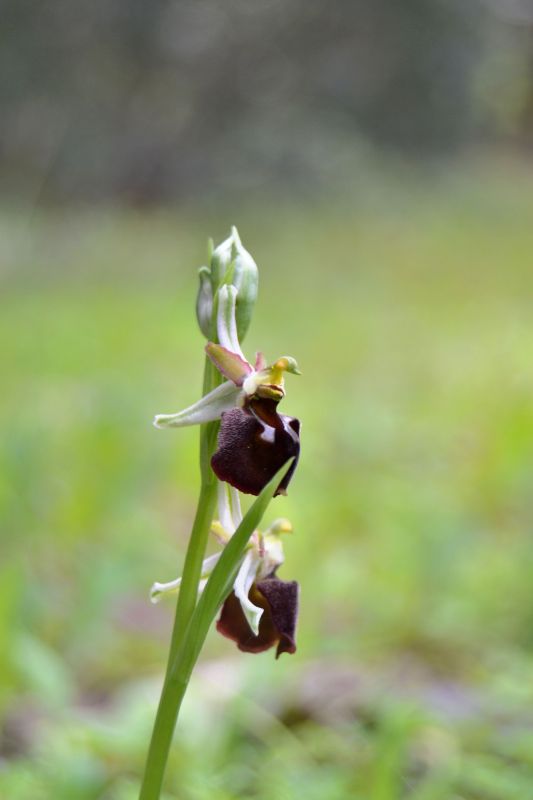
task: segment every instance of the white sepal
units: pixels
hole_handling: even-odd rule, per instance
[[[180,427],[210,422],[220,418],[221,414],[239,405],[239,399],[240,389],[231,381],[227,381],[203,397],[196,403],[185,409],[174,414],[163,414],[155,416],[153,424],[156,428]]]
[[[264,610],[256,606],[250,601],[248,595],[256,576],[260,561],[260,557],[252,550],[248,550],[237,575],[234,585],[233,590],[240,603],[244,615],[253,633],[257,636],[259,632],[259,623]]]
[[[166,583],[154,582],[150,591],[150,599],[153,604],[158,602],[163,594],[170,594],[177,593],[183,579],[180,577],[172,581]],[[209,576],[220,557],[220,552],[207,557],[202,564],[201,578],[203,579]],[[202,581],[199,588],[203,590],[203,585],[204,581]]]

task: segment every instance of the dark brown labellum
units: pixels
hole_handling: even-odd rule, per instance
[[[277,645],[276,658],[283,652],[293,653],[296,651],[295,632],[298,610],[298,582],[285,582],[273,576],[253,585],[249,593],[249,598],[254,605],[264,609],[259,625],[259,634],[255,635],[250,628],[239,601],[233,592],[228,597],[223,605],[216,629],[223,635],[236,642],[239,649],[245,652],[258,653]]]
[[[229,483],[243,493],[258,495],[271,478],[292,456],[295,460],[276,490],[275,494],[284,494],[296,467],[300,449],[300,420],[277,413],[277,400],[255,398],[242,408],[235,408],[223,414],[222,418],[217,450],[211,460],[212,468],[219,479]]]

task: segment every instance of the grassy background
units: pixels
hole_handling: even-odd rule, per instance
[[[150,425],[154,413],[178,410],[198,397],[203,347],[193,316],[196,278],[208,233],[220,240],[234,221],[261,269],[260,300],[244,350],[297,356],[304,375],[289,379],[284,411],[303,419],[302,458],[288,497],[276,499],[266,521],[283,514],[294,522],[281,576],[302,582],[299,648],[295,657],[245,656],[212,632],[184,708],[170,762],[167,799],[340,800],[522,800],[533,795],[533,596],[532,569],[533,327],[531,323],[533,228],[532,176],[519,165],[417,181],[372,181],[355,196],[280,208],[267,200],[241,208],[136,214],[116,211],[1,215],[2,281],[0,328],[1,395],[0,503],[2,556],[0,562],[0,796],[15,800],[131,800],[136,797],[170,632],[172,603],[148,604],[148,588],[154,580],[170,580],[179,570],[197,495],[197,430],[157,432]]]

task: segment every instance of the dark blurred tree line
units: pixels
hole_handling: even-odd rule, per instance
[[[2,197],[26,197],[38,202],[107,201],[146,203],[188,199],[212,191],[260,186],[305,186],[333,177],[359,148],[388,149],[419,157],[452,152],[477,142],[502,141],[516,146],[527,142],[533,123],[533,0],[338,0],[330,3],[311,0],[97,0],[2,0],[0,34],[0,172]]]

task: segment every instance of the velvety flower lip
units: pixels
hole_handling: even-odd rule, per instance
[[[299,587],[296,581],[285,582],[273,575],[253,584],[249,593],[249,599],[256,606],[263,609],[257,634],[251,630],[243,611],[241,603],[233,591],[228,597],[223,605],[219,619],[216,624],[218,632],[235,642],[241,651],[253,653],[260,653],[276,645],[276,659],[284,652],[293,654],[296,650],[295,633],[298,610],[298,601]]]
[[[258,495],[266,484],[290,457],[295,459],[274,494],[285,494],[297,464],[300,448],[300,421],[294,418],[277,413],[277,401],[266,398],[254,398],[246,403],[243,408],[234,408],[223,413],[218,442],[218,447],[211,460],[211,466],[219,479],[225,481],[244,493]]]

